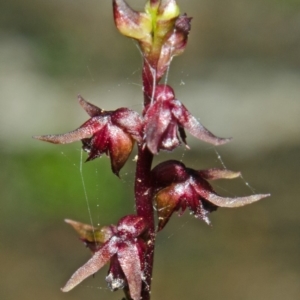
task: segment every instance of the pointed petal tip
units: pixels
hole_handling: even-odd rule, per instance
[[[78,94],[77,99],[80,105],[84,108],[85,104],[87,104],[87,102],[80,94],[79,96]]]
[[[78,101],[80,105],[87,113],[90,117],[100,116],[102,112],[102,109],[101,109],[93,104],[92,104],[87,101],[80,95],[78,95]]]
[[[157,155],[158,153],[158,148],[157,146],[150,143],[149,144],[145,144],[150,152],[154,155]]]
[[[88,277],[94,274],[100,269],[108,262],[111,257],[111,256],[115,254],[116,250],[109,246],[110,245],[104,244],[104,246],[94,254],[90,260],[76,271],[71,277],[66,284],[61,290],[64,292],[68,292],[69,291],[75,287]]]
[[[258,195],[262,197],[259,199],[267,198],[265,197],[269,197],[272,195],[269,193],[267,194],[259,194],[261,195]]]
[[[158,233],[159,232],[163,229],[165,225],[159,224],[157,227],[156,232]]]
[[[192,135],[197,138],[203,141],[211,144],[216,146],[225,144],[231,141],[233,139],[231,138],[221,138],[216,136],[212,133],[200,123],[198,119],[194,117],[180,101],[176,100],[174,100],[173,104],[174,106],[172,111],[173,115],[178,121],[181,126],[185,129]]]
[[[83,102],[85,102],[84,98],[79,94],[77,95],[77,99],[80,105],[83,106]]]
[[[75,283],[73,281],[71,277],[67,282],[60,290],[63,292],[68,292],[74,288],[77,284],[73,284]]]
[[[111,167],[112,173],[118,177],[120,179],[121,179],[120,174],[120,169],[116,170],[115,168]]]
[[[232,173],[232,176],[235,176],[231,178],[234,178],[241,177],[242,175],[241,171],[235,171]]]
[[[70,219],[64,219],[64,222],[74,227],[75,226],[79,224],[82,224],[78,222]]]
[[[219,145],[223,145],[228,143],[232,141],[234,139],[231,137],[229,138],[218,138],[215,145],[217,146]]]
[[[60,290],[63,292],[67,292],[71,289],[66,288],[66,286],[62,287]]]
[[[43,140],[41,139],[45,136],[36,135],[31,137],[34,139],[41,140]]]
[[[33,136],[31,137],[37,140],[48,142],[56,144],[62,144],[62,143],[59,138],[58,135],[36,135],[38,136]]]
[[[40,139],[41,136],[32,136],[33,139],[41,140]]]

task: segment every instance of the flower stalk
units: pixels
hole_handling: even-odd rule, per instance
[[[158,155],[162,150],[171,151],[183,144],[188,148],[185,131],[189,132],[193,137],[216,146],[229,142],[232,138],[221,138],[216,136],[203,126],[176,97],[173,89],[168,85],[160,83],[174,56],[182,54],[186,48],[192,20],[185,14],[180,14],[180,10],[175,0],[147,0],[144,12],[135,11],[123,0],[113,0],[113,13],[115,24],[121,34],[136,40],[143,55],[143,64],[142,75],[144,106],[142,114],[123,107],[108,112],[86,101],[80,95],[78,98],[80,106],[86,111],[90,118],[78,128],[65,134],[35,136],[36,139],[56,144],[64,144],[81,141],[83,150],[88,153],[87,162],[106,154],[110,159],[112,172],[119,177],[122,168],[136,145],[138,154],[137,155],[134,190],[136,213],[120,219],[117,224],[97,228],[71,220],[66,220],[77,232],[82,242],[89,248],[93,255],[88,262],[77,270],[62,289],[65,293],[72,289],[85,279],[92,275],[105,265],[109,264],[108,274],[105,280],[112,291],[123,289],[126,300],[150,300],[155,244],[155,239],[158,232],[164,229],[175,211],[182,215],[187,208],[197,218],[210,224],[208,215],[219,207],[233,208],[250,204],[270,195],[262,194],[234,198],[222,197],[215,192],[208,181],[220,179],[234,179],[241,173],[222,169],[194,170],[175,160],[164,161],[153,168],[152,164],[154,155]],[[157,214],[157,229],[155,225],[155,214]]]

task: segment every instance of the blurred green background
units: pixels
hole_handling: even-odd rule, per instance
[[[251,206],[232,210],[220,209],[210,216],[214,226],[210,227],[186,214],[180,218],[174,217],[158,238],[153,281],[153,299],[226,300],[252,299],[292,300],[300,298],[300,186],[299,182],[300,146],[300,0],[294,0],[197,0],[178,0],[182,10],[193,18],[189,44],[184,55],[175,59],[171,67],[168,81],[174,88],[178,98],[213,132],[220,136],[234,136],[234,141],[229,145],[215,148],[188,137],[192,151],[179,149],[171,155],[162,154],[156,158],[156,163],[164,159],[174,157],[195,168],[221,167],[223,162],[229,169],[242,171],[244,180],[220,181],[214,186],[221,194],[232,196],[271,192],[273,196]],[[141,58],[134,42],[119,35],[113,25],[111,1],[79,0],[44,0],[8,1],[0,0],[0,138],[1,232],[0,255],[0,298],[5,300],[26,299],[122,299],[121,291],[113,294],[106,289],[104,269],[69,293],[63,294],[59,289],[74,271],[88,259],[89,253],[78,240],[76,234],[63,221],[64,217],[90,223],[90,219],[82,179],[84,180],[92,218],[95,224],[114,224],[122,215],[133,212],[134,206],[132,189],[134,164],[131,159],[121,173],[121,181],[111,174],[108,159],[104,157],[84,165],[82,177],[80,171],[81,152],[80,145],[55,146],[32,140],[31,135],[65,132],[75,128],[88,118],[76,102],[77,93],[104,109],[114,109],[124,105],[141,112]],[[129,1],[137,9],[143,9],[144,1]]]

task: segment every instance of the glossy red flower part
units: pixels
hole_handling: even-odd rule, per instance
[[[86,101],[82,97],[78,96],[79,103],[90,116],[91,118],[77,129],[65,134],[52,135],[34,136],[34,138],[56,144],[63,144],[70,143],[81,140],[83,144],[83,149],[90,154],[87,161],[95,159],[105,153],[110,156],[112,170],[117,176],[127,160],[133,148],[135,140],[140,143],[142,140],[141,134],[142,130],[142,122],[138,113],[127,108],[120,108],[114,111],[105,111]]]
[[[157,165],[151,172],[154,199],[159,219],[158,230],[161,230],[167,223],[174,211],[181,211],[180,215],[185,211],[187,206],[196,218],[204,220],[207,224],[211,224],[207,215],[219,207],[226,207],[230,208],[239,207],[252,203],[269,196],[269,194],[259,194],[243,197],[238,197],[232,198],[226,197],[222,197],[216,194],[211,186],[206,180],[229,179],[240,176],[240,172],[235,172],[225,169],[211,169],[199,171],[185,167],[183,163],[174,160],[170,160]]]
[[[174,91],[169,85],[157,85],[154,97],[154,101],[146,108],[145,119],[144,139],[148,148],[153,154],[157,154],[161,150],[172,150],[178,146],[180,142],[178,134],[180,135],[182,141],[186,144],[186,137],[184,129],[185,129],[192,135],[199,139],[214,145],[219,145],[224,144],[230,141],[230,138],[218,138],[205,128],[187,109],[179,100],[175,99]]]
[[[107,263],[110,262],[110,267],[108,275],[106,278],[109,287],[113,290],[122,289],[126,286],[128,286],[131,298],[134,300],[139,300],[141,293],[144,264],[144,255],[146,247],[144,241],[141,237],[147,226],[143,218],[135,215],[129,215],[124,217],[118,222],[117,226],[111,226],[112,230],[111,235],[99,248],[88,262],[77,270],[62,289],[63,292],[68,292],[85,279],[95,273]]]

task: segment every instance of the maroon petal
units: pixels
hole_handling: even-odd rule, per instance
[[[147,225],[145,219],[141,216],[132,215],[128,215],[120,219],[117,225],[117,230],[120,237],[124,239],[134,239],[139,236],[144,232],[147,227]]]
[[[178,127],[176,123],[171,121],[164,133],[162,139],[161,145],[161,149],[169,151],[171,151],[180,145],[180,140],[179,140],[177,131]]]
[[[126,108],[121,108],[117,110],[111,115],[111,119],[112,123],[120,127],[126,132],[132,136],[136,141],[141,142],[142,142],[142,126],[143,128],[142,120],[140,116],[137,112],[130,110]]]
[[[74,288],[76,286],[89,276],[94,274],[108,262],[112,255],[114,255],[117,251],[118,250],[114,243],[109,242],[105,244],[104,244],[102,248],[96,252],[90,260],[84,265],[77,270],[62,289],[63,292],[67,292]]]
[[[180,207],[178,207],[180,203],[180,199],[185,195],[186,190],[186,186],[183,184],[172,184],[172,185],[165,188],[161,190],[156,194],[155,198],[156,208],[158,216],[158,231],[162,230],[168,222],[174,211],[175,211],[181,208],[183,213],[184,212],[186,205],[184,205]]]
[[[111,291],[115,291],[119,289],[123,289],[125,287],[126,283],[125,275],[124,274],[123,270],[122,270],[116,254],[115,255],[111,257],[110,264],[110,266],[108,274],[105,279],[107,283],[108,287]]]
[[[109,141],[108,148],[110,156],[111,162],[111,166],[113,173],[117,175],[118,176],[120,169],[123,167],[132,151],[134,145],[134,141],[131,137],[130,135],[126,134],[123,130],[118,127],[113,125],[109,125]]]
[[[211,144],[216,145],[221,145],[226,143],[230,141],[232,139],[230,138],[219,138],[214,135],[209,131],[193,116],[190,113],[183,104],[179,101],[174,99],[173,102],[172,100],[174,106],[172,110],[173,115],[184,128],[189,131],[189,133],[199,139]]]
[[[104,153],[108,154],[109,138],[109,126],[107,123],[103,128],[96,133],[94,135],[92,138],[82,140],[83,146],[83,150],[89,153],[89,157],[88,157],[87,161],[90,161],[96,158],[101,156]]]
[[[96,106],[90,103],[85,100],[79,95],[78,94],[78,99],[79,103],[82,107],[91,117],[100,116],[103,112],[103,110]]]
[[[202,220],[208,224],[209,226],[211,223],[208,217],[208,214],[214,210],[216,210],[216,207],[208,202],[205,203],[199,196],[195,190],[190,187],[191,191],[189,197],[185,200],[192,214],[198,219]],[[205,204],[207,203],[208,205]]]
[[[154,154],[157,154],[159,150],[163,136],[163,135],[168,127],[170,122],[172,118],[171,116],[170,109],[165,109],[163,101],[157,101],[149,108],[145,117],[145,138],[148,149]]]
[[[122,245],[117,248],[119,248],[117,253],[119,262],[127,280],[130,292],[131,298],[134,300],[140,300],[141,295],[142,279],[142,271],[138,248],[136,245],[128,243]]]
[[[170,185],[174,183],[182,182],[188,179],[189,175],[184,164],[178,161],[174,160],[168,160],[155,166],[151,172],[151,180],[153,187],[157,188],[160,187],[165,187]]]

